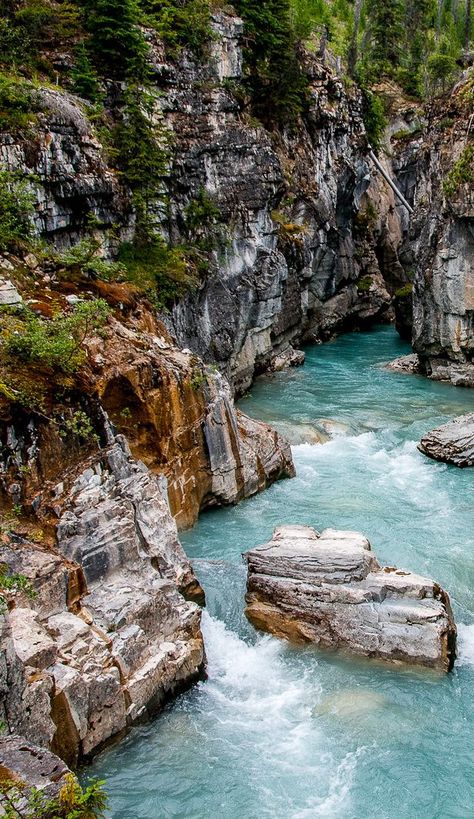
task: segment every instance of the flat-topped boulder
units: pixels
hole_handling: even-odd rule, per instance
[[[422,438],[418,448],[422,453],[434,459],[462,467],[474,466],[474,412],[459,417],[448,423],[428,433]]]
[[[248,566],[246,615],[256,628],[293,641],[312,642],[322,647],[344,650],[384,660],[425,666],[442,671],[450,671],[455,660],[456,632],[448,595],[433,580],[391,567],[381,567],[371,549],[369,541],[360,533],[328,529],[320,533],[311,527],[286,525],[275,528],[271,541],[244,554]]]

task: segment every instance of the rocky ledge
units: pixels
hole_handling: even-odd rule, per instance
[[[68,765],[75,766],[80,759],[93,755],[102,745],[134,723],[159,711],[164,701],[197,680],[204,666],[204,649],[200,625],[200,608],[194,601],[204,597],[178,539],[175,522],[169,513],[164,482],[132,457],[123,436],[111,437],[109,446],[73,481],[57,529],[57,547],[52,549],[14,535],[0,545],[0,563],[26,579],[33,593],[20,590],[7,596],[8,610],[0,619],[0,716],[9,731],[22,734],[27,740],[57,753]]]
[[[424,454],[436,460],[464,467],[474,466],[474,412],[460,417],[426,434],[418,445],[418,449]]]
[[[3,785],[10,783],[21,792],[26,786],[25,796],[28,796],[28,788],[33,788],[40,792],[48,800],[57,798],[63,787],[67,786],[68,780],[72,775],[67,766],[54,754],[29,742],[20,736],[0,737],[0,780]],[[31,813],[23,813],[22,806],[18,805],[18,812],[6,815],[31,816]],[[1,805],[0,814],[4,815]]]
[[[282,526],[275,529],[271,541],[245,553],[248,569],[246,615],[257,628],[291,640],[313,642],[322,647],[348,650],[355,653],[388,661],[420,665],[442,671],[450,671],[455,659],[456,633],[448,595],[432,580],[390,567],[381,567],[371,550],[370,542],[360,533],[327,529],[320,534],[312,528],[304,526]]]

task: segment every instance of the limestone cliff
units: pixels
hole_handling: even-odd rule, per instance
[[[395,167],[400,187],[415,209],[414,216],[406,231],[404,244],[400,251],[407,267],[413,269],[413,316],[412,335],[413,347],[418,356],[422,372],[437,380],[446,380],[461,386],[474,386],[474,212],[473,208],[474,168],[472,133],[472,107],[473,81],[472,76],[461,83],[446,102],[446,98],[433,106],[430,119],[423,132],[402,141],[398,146]]]
[[[0,483],[3,515],[0,554],[1,572],[22,577],[31,591],[4,592],[7,610],[1,618],[0,713],[8,729],[53,750],[73,766],[135,722],[158,711],[166,699],[194,681],[203,672],[205,660],[198,605],[205,598],[177,537],[177,525],[189,526],[206,505],[234,502],[259,490],[275,479],[294,474],[289,445],[267,425],[251,420],[235,409],[230,388],[219,373],[205,368],[195,354],[178,349],[144,301],[127,315],[119,310],[109,316],[106,329],[85,341],[86,359],[78,374],[62,383],[48,380],[48,372],[18,362],[32,389],[36,383],[45,389],[41,411],[2,397]],[[61,283],[50,283],[56,304],[65,299]],[[46,290],[37,309],[45,309]]]
[[[242,110],[237,89],[242,76],[242,21],[231,14],[216,11],[212,23],[215,34],[209,58],[199,60],[186,50],[173,61],[169,60],[155,34],[147,31],[157,117],[172,135],[172,148],[168,178],[163,180],[169,205],[160,217],[163,232],[177,244],[190,240],[187,213],[204,190],[218,214],[214,224],[198,226],[199,237],[211,251],[208,271],[195,291],[177,303],[165,321],[181,347],[188,347],[208,362],[215,362],[238,393],[248,388],[253,376],[294,343],[328,339],[334,332],[360,327],[389,316],[397,242],[381,227],[396,214],[390,195],[377,183],[371,185],[371,171],[366,158],[367,139],[362,119],[362,100],[358,91],[348,86],[323,62],[308,54],[305,67],[310,83],[310,108],[294,133],[269,132]],[[37,200],[35,226],[38,233],[61,248],[86,236],[91,215],[95,220],[94,235],[100,237],[105,249],[113,253],[119,242],[133,237],[135,221],[130,190],[111,164],[88,104],[67,92],[48,88],[37,91],[38,120],[34,136],[17,133],[0,135],[1,166],[28,174]],[[113,118],[114,93],[112,85],[107,103]]]

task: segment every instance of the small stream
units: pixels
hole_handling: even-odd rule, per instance
[[[203,619],[209,677],[177,701],[151,724],[134,729],[120,745],[100,755],[86,773],[106,779],[113,819],[211,819],[301,819],[308,817],[412,819],[455,819],[474,816],[474,470],[461,470],[428,460],[415,447],[423,432],[473,408],[473,392],[385,370],[381,364],[409,351],[392,328],[383,327],[364,334],[348,334],[327,345],[309,348],[305,367],[258,380],[240,407],[250,415],[271,422],[291,437],[298,475],[235,507],[204,513],[196,527],[181,538],[205,589],[208,603]],[[434,577],[449,591],[459,629],[459,656],[453,674],[443,676],[356,659],[349,660],[309,647],[296,647],[256,633],[243,616],[245,577],[240,552],[268,539],[275,525],[287,522],[359,530],[368,536],[380,561]],[[313,441],[329,433],[333,437],[322,445]]]

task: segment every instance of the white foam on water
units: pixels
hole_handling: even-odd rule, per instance
[[[201,689],[206,702],[201,704],[206,711],[212,711],[228,742],[236,742],[248,759],[246,775],[261,799],[260,815],[278,819],[285,816],[297,819],[314,816],[335,817],[346,814],[353,778],[362,749],[336,758],[324,730],[312,717],[315,704],[321,698],[322,688],[317,679],[317,665],[311,671],[301,672],[301,668],[293,667],[284,656],[285,644],[269,636],[262,637],[253,645],[246,642],[204,610],[202,624],[208,661],[208,679]],[[297,790],[293,789],[296,768],[300,784]]]
[[[350,793],[359,758],[367,749],[361,745],[355,752],[347,753],[329,782],[329,789],[326,797],[311,797],[306,807],[291,814],[291,819],[312,819],[312,817],[324,817],[329,818],[341,816],[347,817],[350,803]]]
[[[249,645],[226,627],[224,623],[212,617],[204,610],[202,620],[202,626],[208,664],[208,681],[205,687],[206,693],[226,707],[228,717],[232,719],[233,713],[239,722],[257,717],[260,724],[286,720],[294,722],[296,714],[304,721],[310,717],[312,705],[319,692],[312,687],[310,698],[305,679],[291,674],[281,659],[282,643],[269,635],[259,638],[256,644]]]
[[[457,654],[456,665],[460,666],[469,665],[474,665],[474,624],[467,625],[467,624],[460,623],[457,627]]]

